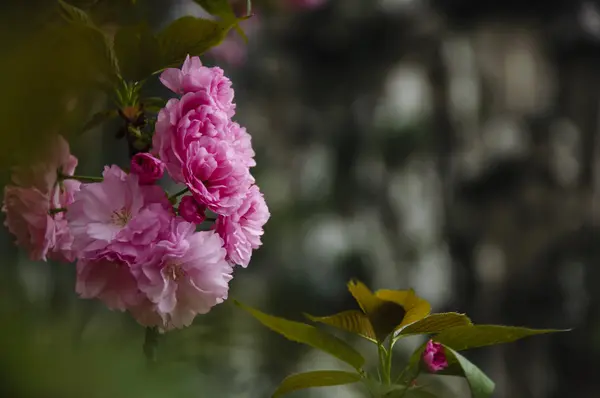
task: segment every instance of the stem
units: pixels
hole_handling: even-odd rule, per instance
[[[188,192],[189,190],[189,188],[187,187],[174,194],[169,196],[169,201],[171,201],[180,196]]]
[[[391,352],[387,352],[383,345],[379,344],[378,346],[382,381],[385,385],[391,385],[391,373],[390,375],[391,367],[391,362],[390,360],[391,356]]]
[[[71,176],[65,175],[60,175],[59,178],[63,180],[68,179],[72,179],[77,180],[81,182],[99,182],[104,181],[102,177],[89,176],[77,175],[69,175]]]
[[[156,351],[158,343],[158,330],[153,327],[147,327],[145,333],[145,339],[143,347],[143,350],[146,357],[148,366],[151,367],[155,365],[156,361]]]
[[[252,2],[251,0],[247,0],[247,16],[251,16],[252,8]]]

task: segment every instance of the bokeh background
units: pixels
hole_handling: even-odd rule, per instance
[[[222,67],[234,82],[239,120],[252,134],[258,165],[253,171],[272,211],[262,246],[247,269],[237,269],[230,296],[275,315],[302,320],[302,312],[324,315],[353,307],[345,282],[355,277],[376,288],[413,288],[432,303],[434,310],[466,312],[475,322],[575,329],[571,333],[530,339],[511,345],[474,351],[467,355],[496,381],[498,398],[600,397],[600,325],[600,164],[600,2],[588,0],[255,0],[255,17],[244,23],[249,45],[234,34],[202,60]],[[126,315],[108,311],[99,303],[77,299],[74,289],[74,265],[29,262],[4,228],[0,232],[0,397],[268,397],[280,380],[291,372],[341,367],[339,362],[271,333],[229,302],[198,318],[193,327],[164,335],[159,342],[159,369],[147,370],[142,353],[143,330]],[[83,174],[99,174],[104,163],[127,164],[127,145],[115,139],[116,121],[82,134],[78,131],[92,111],[106,109],[110,100],[96,91],[85,72],[85,62],[99,62],[87,44],[69,30],[50,37],[46,29],[56,23],[56,6],[51,0],[0,3],[0,104],[2,119],[0,158],[4,183],[11,163],[35,155],[46,135],[57,130],[68,136]],[[80,0],[71,2],[89,10],[97,24],[108,32],[143,19],[158,29],[181,15],[207,16],[194,2],[185,0]],[[360,397],[360,391],[342,387],[298,393],[297,397]],[[468,396],[463,381],[426,381],[440,384],[440,396]],[[419,339],[398,347],[398,367]],[[356,342],[365,354],[377,358],[367,343]],[[155,83],[156,95],[167,94]]]

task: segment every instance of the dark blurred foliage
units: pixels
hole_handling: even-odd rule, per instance
[[[594,286],[599,279],[598,142],[600,94],[600,9],[596,0],[500,1],[442,0],[420,1],[331,0],[318,9],[301,11],[284,5],[282,1],[254,2],[261,28],[250,39],[246,63],[233,68],[206,55],[204,61],[222,65],[236,86],[238,120],[249,127],[257,154],[256,177],[273,212],[260,248],[248,269],[238,269],[232,284],[232,296],[272,314],[300,320],[303,312],[323,315],[351,308],[353,302],[344,285],[354,276],[375,288],[414,288],[433,303],[435,311],[464,311],[479,323],[500,323],[538,327],[574,327],[571,333],[528,340],[509,346],[468,353],[497,383],[497,396],[515,398],[598,397],[600,388],[594,365],[600,361],[600,290]],[[160,338],[159,369],[147,374],[142,354],[143,331],[125,315],[109,312],[97,303],[78,300],[74,292],[74,267],[55,264],[33,264],[24,259],[5,231],[0,297],[3,333],[0,345],[0,396],[29,397],[110,396],[152,396],[263,397],[289,372],[337,367],[337,363],[267,331],[227,302],[189,328]],[[114,139],[115,123],[81,135],[78,131],[92,112],[106,108],[108,98],[98,90],[98,69],[104,61],[82,36],[60,22],[53,1],[2,2],[0,25],[3,127],[0,161],[6,172],[8,165],[35,155],[47,133],[59,130],[70,137],[83,174],[98,174],[105,162],[127,163],[127,148]],[[192,3],[162,0],[112,1],[81,0],[71,3],[90,9],[96,23],[108,31],[145,19],[157,28],[178,15],[202,12]],[[297,396],[352,396],[350,390],[334,389]],[[147,89],[164,95],[156,82]],[[461,384],[447,384],[461,396]]]

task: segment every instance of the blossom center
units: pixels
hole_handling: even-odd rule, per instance
[[[115,225],[122,227],[124,227],[131,220],[132,216],[131,211],[128,209],[124,208],[118,211],[114,211],[111,216],[111,222]]]
[[[169,264],[164,268],[164,272],[168,279],[175,281],[185,276],[185,271],[182,269],[180,264]]]

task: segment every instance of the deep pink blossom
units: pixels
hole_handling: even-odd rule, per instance
[[[227,142],[207,137],[203,137],[189,145],[187,152],[187,159],[183,171],[184,181],[197,201],[216,213],[224,215],[230,214],[241,205],[243,199],[254,180],[250,173],[248,168],[234,150]]]
[[[157,243],[151,256],[138,267],[134,268],[139,287],[153,304],[152,309],[161,318],[161,328],[166,329],[180,328],[191,324],[196,315],[209,312],[212,307],[224,301],[228,294],[228,284],[231,279],[232,268],[225,259],[226,252],[223,248],[223,240],[213,231],[195,232],[195,226],[180,219],[172,220],[170,235],[166,239]],[[133,311],[138,321],[147,325],[153,318],[149,306],[143,306]]]
[[[225,140],[230,143],[243,163],[248,167],[253,167],[257,164],[254,159],[255,153],[252,146],[252,139],[246,128],[241,126],[236,122],[230,121],[225,131]]]
[[[161,74],[160,79],[163,84],[177,94],[195,93],[201,91],[206,92],[214,105],[219,109],[223,111],[230,117],[235,114],[234,94],[231,81],[225,76],[222,69],[218,67],[206,67],[202,65],[199,57],[190,57],[188,55],[181,69],[171,68],[167,69]]]
[[[201,224],[206,218],[205,212],[207,207],[199,203],[190,195],[186,195],[181,198],[178,208],[179,214],[185,221],[195,224]]]
[[[171,207],[165,193],[160,187],[155,185],[145,186],[139,184],[138,177],[132,173],[128,175],[116,166],[106,166],[103,174],[104,180],[97,183],[83,184],[80,191],[75,194],[75,201],[71,206],[67,214],[70,229],[74,237],[73,247],[83,256],[87,252],[93,252],[106,249],[108,245],[114,242],[118,234],[125,229],[144,207],[157,202],[167,210]]]
[[[426,345],[425,349],[423,353],[423,360],[425,364],[429,371],[433,372],[437,372],[444,369],[448,366],[448,362],[442,344],[429,340]]]
[[[92,257],[84,259],[80,259],[77,264],[77,269],[76,292],[83,298],[91,299],[94,298],[100,299],[110,309],[123,311],[138,306],[144,301],[145,297],[143,293],[139,290],[136,279],[132,275],[132,266],[128,259],[113,251],[102,251],[97,253]]]
[[[166,165],[168,172],[176,182],[183,182],[182,169],[187,159],[187,150],[190,144],[204,137],[218,137],[224,139],[229,121],[227,114],[214,106],[207,92],[202,91],[195,93],[185,94],[180,100],[174,99],[169,100],[164,108],[159,112],[153,138],[153,150]]]
[[[163,176],[165,167],[164,163],[160,160],[148,153],[136,153],[131,160],[131,173],[138,176],[140,184],[149,185],[153,184]]]
[[[224,246],[227,251],[227,258],[231,263],[241,265],[244,267],[248,266],[253,250],[258,248],[262,244],[261,237],[263,234],[263,228],[270,216],[264,197],[257,186],[253,185],[248,191],[240,207],[232,215],[218,217],[215,226],[216,230],[224,241]]]

